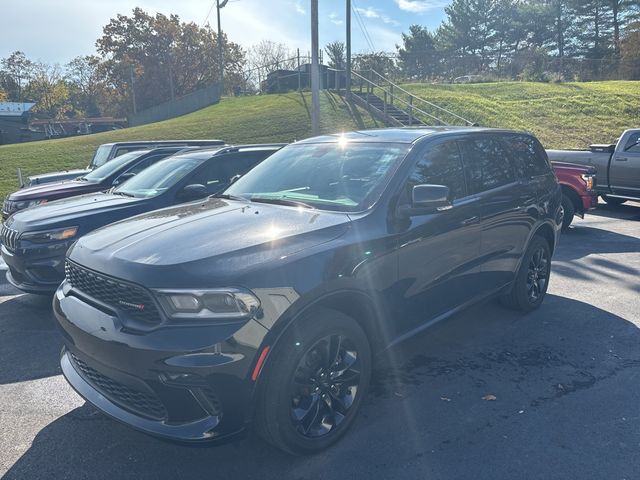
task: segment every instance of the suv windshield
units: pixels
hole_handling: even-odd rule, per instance
[[[395,166],[404,158],[410,149],[410,145],[387,143],[339,143],[291,145],[279,151],[257,166],[226,190],[226,194],[259,201],[290,202],[298,202],[320,209],[352,212],[364,210],[378,199],[390,174],[395,170]]]
[[[140,156],[149,152],[149,150],[139,150],[134,152],[130,152],[117,157],[98,168],[85,175],[82,179],[92,183],[99,183],[106,179],[116,172],[119,169],[126,165],[133,160],[140,157]]]
[[[117,194],[142,198],[147,198],[156,196],[164,192],[173,186],[196,168],[203,162],[203,158],[183,157],[176,157],[160,161],[144,170],[134,177],[112,191]]]
[[[95,168],[99,167],[105,164],[108,160],[108,158],[112,148],[112,146],[108,145],[101,145],[96,151],[93,158],[90,163],[90,167]]]

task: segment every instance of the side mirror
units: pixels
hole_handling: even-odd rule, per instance
[[[134,177],[136,174],[132,172],[122,174],[113,181],[113,186],[117,186],[120,185],[130,179]]]
[[[398,211],[399,215],[406,218],[411,216],[424,215],[435,213],[452,208],[452,204],[449,200],[449,190],[448,186],[438,185],[421,184],[413,187],[412,192],[411,205],[404,205],[400,206]]]
[[[208,194],[207,188],[201,184],[192,184],[184,187],[178,194],[179,199],[186,201],[195,200],[203,198],[207,196]]]

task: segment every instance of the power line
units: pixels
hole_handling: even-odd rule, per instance
[[[212,12],[216,5],[216,0],[213,0],[213,1],[206,16],[204,22],[203,20],[202,26],[204,26],[207,22]]]
[[[367,43],[373,52],[375,51],[375,47],[371,37],[369,33],[365,23],[361,16],[358,8],[356,4],[355,0],[353,0],[353,5],[352,9],[354,13],[359,27]]]

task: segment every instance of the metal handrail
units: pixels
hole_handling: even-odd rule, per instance
[[[449,126],[449,124],[443,120],[419,108],[399,97],[395,95],[384,87],[368,79],[354,71],[352,71],[352,74],[359,78],[363,80],[367,83],[381,90],[390,96],[410,107],[412,111],[407,112],[410,117],[414,117],[413,112],[414,110],[420,113],[429,117],[439,123]]]
[[[409,92],[382,75],[378,72],[372,69],[368,70],[377,76],[384,81],[391,85],[395,89],[397,89],[411,97],[432,107],[436,109],[446,113],[460,120],[464,121],[467,125],[472,126],[474,123],[454,113],[440,106],[428,101]]]

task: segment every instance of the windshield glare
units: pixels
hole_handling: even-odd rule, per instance
[[[147,198],[156,196],[164,192],[173,186],[202,163],[202,159],[185,157],[176,157],[160,161],[147,168],[114,190],[114,192],[141,198]]]
[[[112,147],[108,145],[103,145],[98,147],[90,164],[91,167],[96,168],[104,165],[107,161]]]
[[[291,145],[279,151],[257,166],[226,190],[226,194],[242,197],[266,199],[298,201],[320,209],[354,212],[363,210],[376,201],[380,195],[388,177],[394,171],[395,167],[408,153],[410,146],[405,144],[377,143],[345,143]]]
[[[113,159],[102,166],[92,171],[83,177],[87,181],[94,183],[99,183],[106,179],[118,170],[133,160],[148,152],[149,151],[136,151],[124,154]]]

